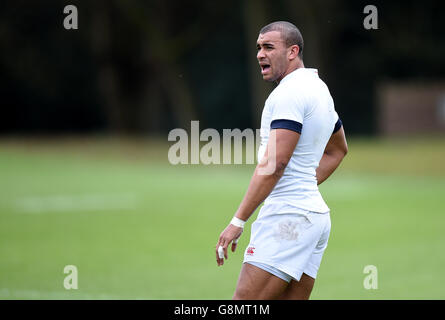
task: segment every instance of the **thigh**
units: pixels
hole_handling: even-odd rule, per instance
[[[314,285],[315,279],[311,277],[304,273],[303,273],[299,281],[293,280],[289,283],[289,285],[284,291],[278,299],[285,300],[308,300],[312,291]]]
[[[288,286],[288,282],[262,269],[245,262],[242,267],[233,299],[238,300],[270,300],[279,298],[284,292]]]

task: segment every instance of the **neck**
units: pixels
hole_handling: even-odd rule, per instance
[[[292,72],[300,68],[304,68],[304,64],[302,60],[298,59],[299,60],[294,62],[296,63],[291,63],[285,73],[275,81],[277,85],[279,84],[282,79]]]

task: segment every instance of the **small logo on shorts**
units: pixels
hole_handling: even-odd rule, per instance
[[[246,254],[252,256],[254,253],[255,247],[248,247]]]

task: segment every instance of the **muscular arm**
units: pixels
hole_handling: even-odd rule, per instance
[[[286,129],[276,129],[271,131],[269,141],[271,141],[275,135],[276,140],[276,144],[275,148],[276,152],[276,156],[271,151],[272,145],[269,143],[262,161],[258,164],[255,170],[246,193],[235,215],[239,219],[246,221],[256,209],[266,198],[271,192],[282,176],[287,165],[299,140],[300,134]]]
[[[325,181],[336,169],[347,153],[348,149],[345,134],[342,126],[338,131],[333,134],[327,144],[323,155],[318,168],[317,167],[316,173],[317,181],[318,185]]]
[[[236,217],[242,220],[247,221],[259,205],[266,199],[282,176],[287,165],[299,140],[300,134],[291,130],[283,129],[275,129],[270,131],[269,141],[264,155],[261,161],[257,166],[252,177],[245,195],[235,214]],[[225,230],[220,235],[216,248],[221,245],[224,250],[224,255],[227,260],[227,248],[230,243],[241,235],[242,229],[229,224]],[[223,265],[223,259],[219,258],[217,253],[217,265]],[[232,242],[232,251],[236,250],[236,243]],[[275,140],[275,146],[273,143]]]

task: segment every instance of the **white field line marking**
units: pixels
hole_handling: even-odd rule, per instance
[[[61,195],[39,196],[32,196],[19,198],[15,200],[13,206],[15,210],[24,213],[40,213],[61,212],[84,211],[120,210],[134,209],[137,205],[137,200],[135,194],[85,194],[83,195]]]
[[[104,300],[120,300],[124,297],[107,294],[95,294],[79,292],[79,290],[65,291],[50,291],[28,290],[29,289],[21,290],[13,290],[6,288],[0,288],[0,298],[3,299],[7,298],[14,299],[79,299]],[[146,296],[145,298],[139,297],[132,297],[127,299],[141,300],[148,299]]]

